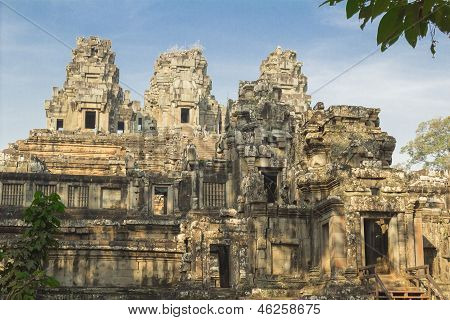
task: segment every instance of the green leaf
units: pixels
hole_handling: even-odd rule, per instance
[[[423,3],[423,16],[428,16],[426,15],[430,14],[432,8],[435,2],[434,0],[424,0]]]
[[[377,40],[377,44],[384,44],[398,36],[402,33],[404,10],[402,7],[395,7],[388,10],[386,14],[382,18],[378,27]]]
[[[325,1],[319,5],[319,7],[323,6],[327,4],[331,5],[330,6],[334,5],[332,4],[332,0],[327,0]]]
[[[420,7],[416,5],[410,5],[406,10],[405,22],[404,23],[405,37],[409,44],[410,44],[414,49],[417,43],[417,39],[420,33],[420,28],[418,24],[418,19]]]
[[[359,19],[362,20],[363,20],[363,22],[360,27],[362,31],[369,20],[370,20],[371,16],[371,11],[370,7],[362,7],[359,13]]]
[[[428,31],[428,22],[426,21],[422,21],[422,23],[421,21],[419,25],[420,31],[420,35],[422,38],[426,36]]]
[[[44,279],[44,283],[46,286],[53,287],[58,287],[60,284],[55,278],[51,277],[47,277]]]
[[[438,16],[436,23],[437,27],[444,33],[449,34],[450,32],[450,4],[448,4],[442,6],[438,8],[440,14]]]
[[[42,192],[40,191],[36,191],[34,195],[34,200],[36,200],[40,199],[44,196]]]
[[[16,271],[15,274],[17,279],[24,279],[29,277],[29,274],[26,272]]]
[[[344,1],[342,0],[327,0],[325,1],[321,4],[318,6],[320,7],[326,4],[330,4],[328,5],[333,6],[340,2]]]
[[[381,51],[384,52],[386,50],[392,45],[399,39],[400,35],[396,35],[398,36],[392,37],[387,41],[388,42],[383,43],[381,47]]]
[[[391,2],[391,0],[375,0],[375,2],[372,11],[372,21],[378,16],[384,12],[386,12]]]
[[[348,0],[347,2],[346,9],[347,19],[351,18],[354,14],[359,11],[359,7],[360,1],[358,0]]]
[[[364,29],[366,25],[369,20],[369,18],[365,18],[363,22],[360,26],[361,30],[363,30]]]

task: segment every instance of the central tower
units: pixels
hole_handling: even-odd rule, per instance
[[[173,51],[161,54],[157,60],[154,67],[154,74],[150,81],[150,87],[145,93],[145,112],[155,119],[159,129],[164,128],[198,129],[213,132],[220,132],[221,109],[214,97],[210,94],[212,85],[211,79],[207,74],[207,62],[199,48],[194,48],[187,50],[181,50]]]

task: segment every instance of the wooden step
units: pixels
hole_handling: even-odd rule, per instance
[[[425,291],[412,287],[410,288],[403,288],[406,290],[388,290],[394,300],[429,300],[429,297]],[[379,291],[378,296],[380,300],[386,300],[387,298],[383,291]]]
[[[402,292],[419,293],[425,293],[427,292],[423,289],[422,289],[415,287],[401,287],[389,288],[388,286],[388,291],[392,293]]]

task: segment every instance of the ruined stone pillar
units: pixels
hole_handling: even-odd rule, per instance
[[[406,267],[406,233],[404,217],[404,213],[398,213],[397,216],[398,239],[399,253],[399,264],[400,270],[404,270]]]
[[[330,247],[331,271],[332,277],[338,277],[344,274],[346,266],[345,241],[346,237],[345,232],[345,220],[344,216],[335,214],[330,217],[329,224],[329,231]]]
[[[191,203],[191,208],[194,209],[198,209],[199,203],[198,199],[197,184],[197,176],[196,171],[192,171],[191,173],[190,171],[191,177],[191,188],[192,192]]]
[[[145,180],[143,188],[143,207],[145,211],[149,215],[151,211],[150,206],[151,199],[150,198],[150,185],[148,180]]]
[[[234,203],[235,203],[235,196],[236,198],[235,192],[235,188],[233,188],[233,177],[232,173],[228,173],[227,175],[226,188],[225,194],[226,198],[226,204],[227,208],[232,208]]]
[[[174,211],[174,205],[173,207],[174,202],[174,198],[173,194],[174,194],[172,185],[168,188],[167,199],[167,215],[172,215]]]
[[[360,248],[359,246],[360,252],[360,257],[359,262],[361,266],[365,266],[366,264],[365,242],[364,222],[364,220],[365,218],[361,216],[361,212],[359,221],[360,225],[360,235],[359,233],[360,240]]]
[[[99,185],[95,184],[91,184],[89,187],[89,207],[95,209],[97,209],[101,208],[101,201],[102,197],[101,195],[102,193],[102,189]]]
[[[34,197],[34,188],[32,181],[30,180],[31,181],[27,181],[24,186],[25,194],[23,206],[30,206],[33,201]]]
[[[391,268],[391,271],[398,273],[400,270],[399,256],[398,225],[398,221],[397,217],[392,217],[389,223],[388,232],[388,251]]]
[[[310,232],[312,240],[310,255],[311,262],[311,266],[314,267],[318,266],[321,260],[321,242],[320,231],[319,229],[320,225],[318,220],[316,217],[312,217],[310,221]]]
[[[416,266],[415,251],[415,246],[414,225],[413,217],[412,213],[406,213],[405,215],[406,233],[406,262],[407,268]]]
[[[196,126],[200,124],[200,115],[199,108],[198,106],[194,106],[194,108],[191,108],[193,120],[193,125]]]
[[[173,187],[173,207],[175,212],[178,212],[179,210],[178,199],[178,195],[179,193],[178,188],[180,181],[176,181],[176,182]]]
[[[66,204],[68,203],[68,184],[64,184],[60,183],[57,187],[57,192],[60,196],[61,197],[61,201]],[[1,184],[0,186],[1,188]]]
[[[199,177],[198,182],[199,180],[198,191],[198,200],[199,208],[202,209],[204,208],[203,193],[203,171],[199,171]]]
[[[347,215],[348,222],[347,225],[351,230],[347,230],[347,240],[348,244],[347,249],[347,274],[352,273],[356,275],[357,271],[359,251],[359,246],[358,239],[361,237],[359,236],[361,225],[360,220],[360,216],[358,212],[349,212]]]
[[[420,266],[425,264],[424,261],[423,237],[422,226],[422,218],[420,213],[417,213],[415,217],[414,218],[414,224],[415,248],[416,266]]]

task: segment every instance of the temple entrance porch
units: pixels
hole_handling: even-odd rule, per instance
[[[399,245],[398,236],[397,217],[386,214],[370,214],[361,217],[361,257],[360,266],[370,266],[375,265],[375,269],[377,273],[382,274],[398,273],[399,269]]]

